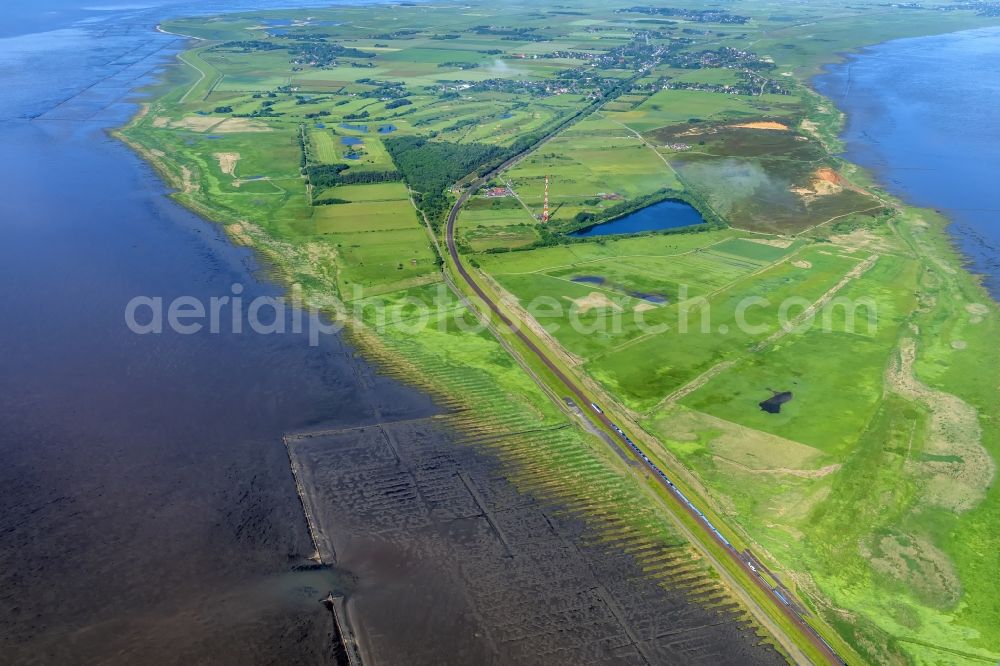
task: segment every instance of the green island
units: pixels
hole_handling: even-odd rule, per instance
[[[686,1],[663,7],[611,2],[542,5],[475,1],[461,4],[353,5],[178,19],[160,25],[163,31],[193,38],[132,122],[118,132],[174,185],[176,200],[224,226],[231,239],[259,251],[292,295],[343,320],[353,343],[385,371],[433,393],[471,444],[495,453],[519,488],[576,506],[613,542],[636,554],[650,577],[672,586],[683,576],[695,602],[738,604],[760,635],[796,662],[975,664],[1000,660],[1000,494],[994,481],[1000,449],[1000,364],[994,363],[1000,312],[951,245],[943,216],[892,198],[866,171],[838,157],[843,114],[809,87],[808,80],[842,53],[889,39],[997,25],[992,3],[730,2],[708,8]],[[685,202],[705,223],[631,235],[572,235],[664,201]],[[608,426],[624,430],[720,531],[716,539]],[[531,436],[492,438],[487,434],[525,432]]]

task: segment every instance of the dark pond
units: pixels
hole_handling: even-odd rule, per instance
[[[780,392],[776,392],[772,391],[772,397],[759,403],[760,408],[766,412],[774,414],[780,413],[782,405],[792,400],[793,396],[792,392],[788,391]]]
[[[569,234],[573,237],[589,237],[620,234],[627,234],[683,227],[704,223],[703,218],[695,208],[685,202],[673,200],[666,200],[646,207],[612,221],[585,228]]]
[[[600,285],[605,283],[606,279],[600,276],[585,275],[583,276],[578,276],[570,279],[572,282],[588,284],[593,284]]]
[[[341,123],[340,127],[347,130],[360,132],[364,133],[368,132],[368,125],[353,125],[346,123]]]
[[[341,138],[341,144],[352,146],[357,145],[362,145],[363,141],[361,139],[354,137],[350,137],[346,136]]]

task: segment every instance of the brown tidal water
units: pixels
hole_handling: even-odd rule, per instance
[[[154,79],[183,43],[152,31],[161,8],[94,12],[80,8],[88,23],[54,23],[49,30],[0,38],[0,69],[15,92],[0,101],[0,184],[0,662],[22,664],[180,664],[203,663],[328,664],[338,660],[332,615],[319,601],[329,593],[344,597],[367,663],[408,664],[481,663],[780,663],[728,608],[708,610],[688,601],[687,590],[665,590],[645,579],[628,556],[603,546],[567,508],[520,494],[505,480],[498,462],[474,450],[432,416],[440,412],[430,398],[380,374],[339,337],[328,336],[312,348],[305,335],[199,334],[136,335],[125,327],[124,305],[136,295],[208,299],[244,285],[244,299],[280,294],[248,250],[233,247],[217,228],[171,202],[155,172],[105,131],[122,123],[135,111],[131,92]],[[324,569],[309,560],[315,548],[303,512],[302,500],[313,509]],[[303,472],[301,501],[288,462],[290,455]],[[170,9],[182,13],[212,9],[202,5]]]

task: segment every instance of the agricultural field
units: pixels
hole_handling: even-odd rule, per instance
[[[813,612],[824,634],[868,662],[957,663],[1000,659],[996,528],[1000,514],[994,462],[1000,454],[997,370],[976,359],[995,349],[997,318],[940,234],[942,220],[890,198],[863,171],[839,157],[840,114],[808,87],[808,78],[838,53],[889,38],[988,24],[967,9],[935,12],[884,5],[736,1],[713,13],[627,5],[532,8],[507,3],[460,12],[446,6],[343,7],[172,20],[162,29],[199,38],[122,135],[170,180],[178,200],[225,225],[233,239],[257,250],[286,284],[309,302],[349,307],[359,347],[454,407],[459,431],[504,435],[468,437],[477,446],[492,447],[515,487],[579,504],[593,529],[625,544],[668,586],[674,573],[642,557],[667,557],[699,581],[700,599],[732,600],[686,547],[630,469],[545,390],[538,369],[510,354],[447,287],[444,222],[457,199],[457,246],[479,280],[601,401],[647,437],[658,460],[681,473],[731,533],[764,559]],[[589,238],[568,235],[582,228],[625,220],[635,211],[668,198],[688,203],[705,222],[692,227]],[[416,304],[431,306],[435,315],[423,320]],[[550,219],[542,220],[546,179]]]
[[[619,124],[601,117],[591,117],[561,133],[507,173],[511,186],[529,209],[541,212],[545,177],[550,179],[551,221],[555,224],[574,221],[578,215],[597,215],[619,202],[652,195],[661,190],[680,191],[681,185],[672,169],[635,134]]]
[[[460,218],[463,231],[462,240],[474,251],[481,251],[493,248],[515,248],[529,245],[539,240],[536,216],[511,194],[499,197],[475,197],[462,210]]]
[[[645,242],[642,255],[616,254],[613,259],[573,261],[555,266],[539,265],[533,271],[509,273],[496,269],[495,278],[528,312],[539,310],[538,320],[561,345],[628,407],[642,413],[712,367],[744,352],[774,333],[781,303],[793,296],[810,305],[856,270],[865,259],[816,247],[762,245],[754,240],[729,236],[724,232],[696,234],[705,245],[682,249],[670,244],[675,235]],[[562,306],[554,317],[552,301]],[[610,241],[613,246],[628,241]]]

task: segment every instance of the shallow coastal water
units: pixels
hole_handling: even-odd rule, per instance
[[[950,229],[974,272],[984,275],[984,283],[995,298],[1000,298],[1000,207],[996,200],[996,175],[1000,170],[1000,70],[1000,28],[990,28],[936,36],[890,41],[864,50],[813,79],[817,90],[832,99],[848,117],[843,137],[847,144],[846,158],[872,169],[880,181],[893,193],[916,205],[937,209],[953,221]]]

